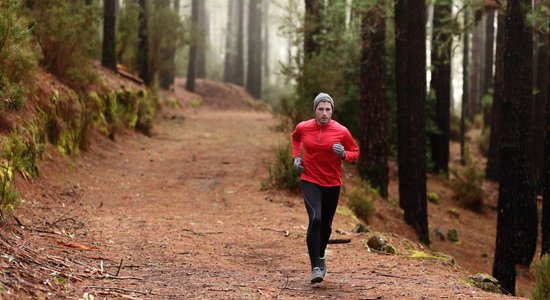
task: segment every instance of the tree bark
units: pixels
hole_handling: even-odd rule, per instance
[[[246,89],[254,98],[259,99],[261,98],[262,79],[261,72],[262,38],[261,34],[262,20],[261,1],[255,0],[249,1],[248,30],[248,52],[247,75]]]
[[[224,73],[223,78],[224,82],[233,82],[235,77],[236,48],[235,29],[236,21],[236,13],[237,9],[236,4],[237,4],[236,0],[228,0],[228,18],[226,31],[225,44],[224,67]]]
[[[360,119],[361,135],[360,146],[361,150],[358,168],[361,177],[369,181],[372,187],[377,189],[382,197],[387,198],[388,192],[389,171],[387,162],[388,156],[388,138],[389,134],[388,123],[388,113],[386,100],[385,65],[385,19],[383,1],[379,0],[377,4],[363,15],[362,22],[362,51],[360,69]]]
[[[535,172],[537,187],[537,193],[542,193],[544,173],[544,150],[545,128],[545,113],[549,90],[548,81],[549,47],[549,43],[547,34],[538,31],[535,36],[535,44],[536,64],[534,64],[534,80],[535,89],[537,92],[534,97],[534,125],[535,143],[534,147],[535,151]],[[538,9],[549,2],[545,3],[543,1],[538,1],[534,3]]]
[[[513,294],[515,293],[515,263],[529,265],[535,253],[537,233],[537,216],[532,165],[532,99],[532,35],[526,24],[526,16],[531,6],[531,0],[509,0],[507,4],[505,32],[504,63],[504,96],[502,106],[502,119],[507,121],[502,123],[501,161],[506,161],[506,164],[501,166],[498,206],[497,237],[493,274],[505,290]]]
[[[452,16],[452,0],[439,0],[435,2],[434,9],[431,61],[432,65],[432,76],[431,89],[435,91],[436,100],[435,115],[435,122],[438,130],[439,131],[431,136],[432,158],[434,165],[433,171],[448,174],[449,150],[451,90],[451,54],[452,38],[448,30]]]
[[[198,38],[194,37],[191,43],[189,53],[189,58],[187,74],[186,85],[186,90],[193,92],[195,91],[196,62],[197,52],[197,39]],[[192,25],[196,28],[198,24],[198,16],[199,2],[202,0],[192,0]]]
[[[464,23],[463,42],[463,90],[461,108],[460,130],[460,134],[461,164],[464,165],[466,164],[465,150],[465,133],[466,135],[465,121],[468,116],[468,110],[470,97],[469,88],[469,59],[470,55],[469,46],[469,33],[465,25],[468,24],[469,20],[468,8],[464,9],[463,25]]]
[[[196,74],[196,78],[206,78],[206,66],[207,62],[206,59],[208,46],[209,34],[209,28],[208,13],[206,7],[205,0],[199,1],[198,16],[198,26],[199,36],[197,42]]]
[[[545,162],[544,161],[545,168],[543,179],[543,196],[542,231],[542,238],[541,255],[550,254],[550,93],[547,93],[547,98],[545,122],[545,156],[544,154]],[[550,86],[550,76],[547,76],[547,86]],[[546,35],[547,42],[550,42],[550,33]],[[546,0],[546,4],[550,10],[550,1]],[[547,72],[550,72],[550,65],[549,63]]]
[[[484,85],[482,91],[482,96],[489,95],[494,95],[493,90],[493,76],[494,54],[494,35],[495,27],[494,29],[495,9],[493,8],[489,8],[486,14],[485,35],[485,52],[484,56],[485,60],[484,65]],[[491,125],[491,111],[490,106],[483,106],[483,117],[485,125]]]
[[[398,111],[398,150],[400,206],[404,211],[405,222],[413,227],[422,242],[429,244],[426,192],[426,160],[425,155],[426,151],[425,117],[426,77],[418,74],[426,74],[426,33],[425,29],[426,13],[426,5],[424,0],[409,0],[405,3],[398,1],[395,8],[396,28],[396,68]]]
[[[501,128],[502,124],[501,108],[504,95],[504,59],[505,15],[500,8],[497,17],[497,40],[495,60],[494,90],[493,103],[491,111],[491,126],[489,150],[486,167],[486,178],[494,181],[498,181],[500,176],[500,149],[502,132]]]
[[[115,29],[116,25],[115,0],[104,0],[104,16],[103,33],[102,56],[102,65],[116,72],[117,72],[116,52],[115,47],[116,49]]]
[[[234,83],[241,86],[244,86],[244,0],[237,0],[237,23],[238,21],[237,30],[236,60],[235,63],[235,78],[233,82]]]
[[[137,55],[138,59],[139,77],[144,81],[145,85],[149,86],[151,84],[151,80],[149,68],[149,59],[148,61],[149,51],[148,46],[149,42],[148,35],[147,12],[147,0],[139,0],[140,9],[139,16],[138,41],[138,53]]]

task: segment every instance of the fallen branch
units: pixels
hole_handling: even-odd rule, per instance
[[[351,241],[351,239],[347,238],[343,239],[329,239],[328,244],[337,244],[350,243]]]

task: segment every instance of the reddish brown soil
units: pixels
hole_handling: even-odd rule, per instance
[[[223,97],[223,90],[213,91],[200,108],[192,108],[188,104],[193,94],[182,92],[180,80],[173,95],[184,105],[179,109],[165,107],[151,137],[129,132],[121,132],[114,142],[99,136],[94,137],[89,150],[74,158],[61,157],[51,149],[40,164],[40,176],[32,183],[17,179],[23,201],[16,214],[24,227],[12,225],[18,238],[9,237],[22,252],[34,250],[54,270],[62,267],[63,271],[50,275],[49,281],[36,282],[32,294],[49,298],[78,298],[89,292],[97,298],[166,299],[292,299],[323,298],[346,299],[493,299],[513,298],[483,291],[468,284],[467,275],[477,272],[491,273],[495,220],[492,210],[480,215],[460,210],[460,217],[452,217],[445,210],[453,205],[449,188],[438,179],[432,180],[429,189],[439,191],[443,198],[440,206],[430,205],[430,228],[458,228],[461,245],[432,238],[435,248],[455,257],[455,265],[440,260],[409,258],[411,251],[422,249],[411,230],[403,224],[397,208],[388,202],[377,203],[378,211],[370,225],[372,230],[381,231],[401,252],[395,256],[369,252],[362,244],[370,234],[349,234],[357,223],[349,216],[337,213],[333,228],[347,234],[332,233],[337,238],[351,238],[351,244],[329,244],[327,279],[317,286],[308,283],[309,271],[305,239],[307,218],[301,197],[272,189],[262,189],[262,181],[268,177],[267,164],[273,161],[275,148],[289,138],[287,134],[271,130],[277,125],[276,119],[266,111],[249,109],[251,102],[242,91]],[[4,298],[26,298],[24,291],[9,289]],[[394,173],[391,187],[393,199],[397,199]],[[348,167],[345,185],[349,184],[353,175]],[[68,278],[68,282],[54,282],[54,276]],[[222,90],[225,84],[211,84]],[[21,265],[33,266],[22,260]],[[65,263],[53,264],[56,259]]]

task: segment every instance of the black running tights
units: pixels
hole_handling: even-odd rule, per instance
[[[301,187],[304,199],[305,206],[309,217],[309,222],[307,234],[307,243],[308,251],[312,268],[320,265],[320,258],[325,257],[325,250],[327,246],[332,229],[331,225],[334,217],[338,202],[340,190],[340,186],[328,187],[321,186],[307,181],[302,180]]]

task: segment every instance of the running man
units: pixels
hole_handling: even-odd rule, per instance
[[[294,160],[294,166],[301,174],[301,188],[309,220],[307,235],[307,245],[311,266],[311,283],[318,283],[323,281],[327,272],[325,252],[332,230],[331,225],[337,207],[342,180],[341,161],[353,162],[359,158],[359,149],[348,129],[331,118],[334,110],[334,101],[327,93],[321,93],[314,98],[313,108],[315,113],[315,118],[299,123],[292,134],[292,153]]]

